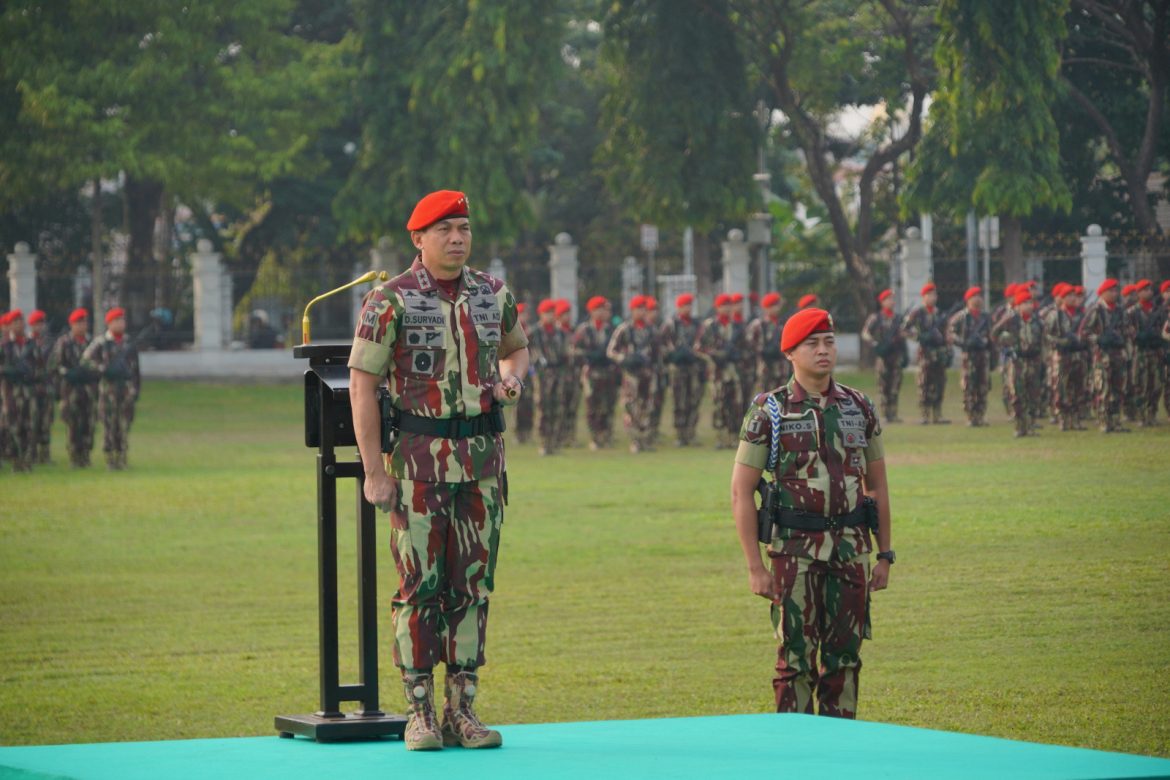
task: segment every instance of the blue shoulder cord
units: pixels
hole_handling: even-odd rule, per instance
[[[779,456],[779,446],[781,419],[781,412],[780,407],[774,395],[768,394],[765,403],[765,409],[771,421],[771,436],[769,453],[765,469],[770,472],[777,467]]]

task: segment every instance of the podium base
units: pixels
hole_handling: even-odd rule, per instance
[[[363,739],[374,739],[390,736],[402,739],[406,727],[407,717],[396,715],[374,715],[364,716],[356,713],[337,717],[325,717],[315,714],[283,716],[276,716],[274,725],[282,738],[292,738],[298,735],[307,737],[319,742],[328,742]]]

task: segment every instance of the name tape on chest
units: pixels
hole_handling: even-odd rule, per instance
[[[817,423],[815,419],[803,419],[801,420],[791,420],[781,422],[779,428],[781,435],[788,435],[810,433],[815,433],[817,429]]]
[[[441,312],[428,313],[415,311],[408,311],[403,316],[403,325],[406,327],[441,327],[445,325],[445,318]]]

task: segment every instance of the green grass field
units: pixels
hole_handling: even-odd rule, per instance
[[[0,474],[0,744],[163,739],[272,734],[272,716],[316,710],[316,520],[314,454],[303,446],[299,386],[224,386],[148,382],[131,437],[130,471],[69,470],[57,426],[55,465],[27,475]],[[891,426],[886,437],[898,556],[890,589],[874,598],[874,640],[865,646],[860,708],[863,719],[1170,757],[1170,426],[1123,436],[1046,431],[1038,438],[1014,441],[995,394],[991,428]],[[775,650],[764,601],[751,595],[727,508],[731,454],[706,447],[645,453],[575,451],[541,460],[531,444],[509,446],[511,489],[479,709],[488,722],[509,723],[767,712]],[[387,648],[388,611],[381,620],[383,705],[398,711],[401,698]],[[343,677],[356,678],[356,650],[352,598],[345,598]],[[354,536],[348,513],[341,533],[344,585],[351,582]],[[958,382],[951,374],[947,414],[960,421]],[[381,555],[381,596],[393,590],[393,564]],[[902,413],[913,416],[913,375],[907,373]],[[869,376],[845,375],[844,380],[870,389]]]

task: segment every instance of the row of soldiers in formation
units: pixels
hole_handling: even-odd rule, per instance
[[[0,317],[0,465],[9,460],[16,472],[29,472],[34,464],[50,464],[50,434],[58,401],[62,419],[68,428],[68,454],[73,467],[89,467],[97,416],[101,417],[104,427],[104,451],[109,469],[118,470],[126,467],[129,429],[140,387],[138,353],[126,331],[125,311],[116,307],[106,313],[104,334],[90,339],[88,311],[78,308],[68,316],[68,329],[55,340],[50,333],[44,311],[31,311],[26,323],[22,310],[16,308]]]
[[[879,295],[880,309],[865,322],[861,337],[874,348],[880,404],[886,421],[897,421],[898,398],[909,338],[918,341],[918,400],[922,424],[950,422],[940,415],[947,373],[956,348],[962,354],[960,370],[964,409],[969,426],[985,426],[991,373],[998,362],[1002,376],[1004,407],[1014,422],[1016,436],[1034,435],[1045,416],[1063,431],[1086,429],[1082,422],[1095,416],[1102,432],[1125,432],[1121,416],[1142,426],[1154,425],[1160,401],[1170,415],[1170,279],[1157,288],[1147,278],[1123,288],[1116,279],[1107,279],[1096,289],[1096,301],[1085,307],[1085,288],[1061,282],[1053,286],[1050,300],[1037,301],[1035,281],[1006,287],[1003,303],[987,313],[982,289],[976,286],[966,290],[963,308],[948,316],[937,307],[937,292],[932,282],[921,288],[922,303],[900,317],[894,311],[892,291],[886,290]]]
[[[770,292],[759,301],[760,315],[749,321],[744,317],[745,299],[741,293],[718,295],[712,316],[699,321],[693,314],[694,298],[689,293],[677,296],[672,315],[660,320],[658,302],[652,296],[635,296],[630,302],[630,318],[615,324],[611,302],[598,295],[587,301],[588,319],[574,327],[568,301],[543,299],[536,308],[537,322],[530,323],[528,307],[520,303],[521,321],[528,336],[532,360],[529,378],[535,383],[535,392],[524,393],[516,414],[516,438],[523,443],[536,431],[544,455],[575,443],[579,404],[584,400],[591,449],[607,448],[612,443],[615,409],[620,406],[632,453],[653,449],[658,439],[667,387],[671,388],[676,445],[695,446],[699,406],[707,385],[711,384],[714,403],[713,422],[719,449],[735,447],[744,410],[757,393],[786,383],[792,370],[780,347],[782,296]],[[801,308],[815,305],[816,297],[808,295],[799,302]]]

